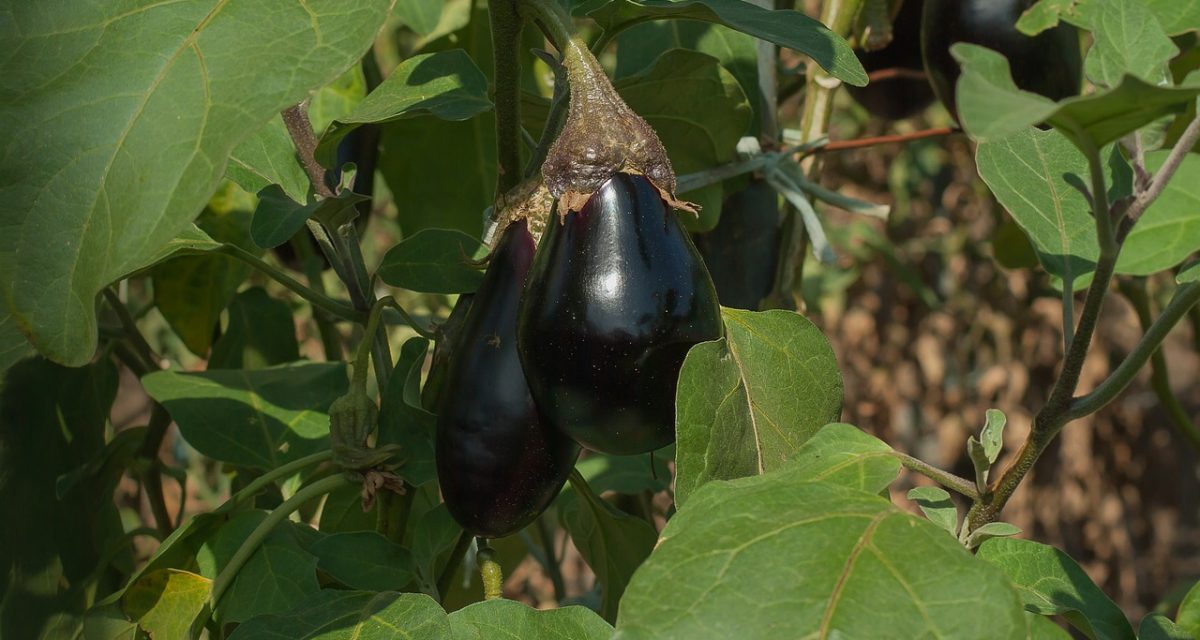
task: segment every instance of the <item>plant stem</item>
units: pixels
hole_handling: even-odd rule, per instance
[[[832,141],[813,150],[814,154],[865,148],[886,144],[899,143],[904,143],[917,140],[935,137],[940,137],[960,133],[961,129],[954,127],[938,127],[904,134],[897,134],[871,137],[848,140]]]
[[[131,343],[139,357],[150,370],[156,370],[160,368],[158,364],[159,360],[137,327],[135,321],[117,294],[110,286],[103,290],[103,294],[110,307],[116,314],[124,331],[124,335]]]
[[[1191,445],[1196,451],[1200,453],[1200,431],[1193,422],[1177,396],[1171,390],[1168,369],[1163,348],[1159,345],[1154,349],[1150,358],[1151,370],[1151,386],[1165,410],[1172,425]],[[1120,278],[1118,282],[1119,291],[1127,298],[1135,310],[1144,333],[1148,332],[1153,325],[1152,309],[1144,278]]]
[[[567,49],[572,46],[572,42],[576,37],[572,28],[570,18],[556,0],[521,0],[521,11],[528,10],[531,18],[535,20],[546,36],[565,58],[567,54]],[[579,41],[573,44],[587,49],[586,44]]]
[[[1200,116],[1196,117],[1183,132],[1170,153],[1155,175],[1151,178],[1149,186],[1143,191],[1139,192],[1130,207],[1123,214],[1136,221],[1145,211],[1161,194],[1192,149],[1200,138]]]
[[[521,142],[520,101],[520,64],[518,55],[523,21],[517,10],[516,0],[492,0],[488,6],[492,37],[494,68],[494,105],[496,125],[498,174],[495,198],[499,197],[517,185],[522,179],[520,156]]]
[[[175,529],[169,511],[166,506],[162,483],[161,464],[158,453],[172,419],[161,403],[153,402],[150,420],[137,455],[147,464],[140,475],[158,530],[164,539]]]
[[[565,598],[565,583],[560,569],[555,551],[552,533],[547,526],[544,518],[538,517],[535,522],[541,545],[546,558],[545,568],[554,588],[556,603],[561,603]]]
[[[207,605],[197,621],[193,625],[193,630],[201,628],[205,625],[239,571],[257,550],[259,546],[277,526],[308,501],[327,494],[351,482],[342,474],[338,473],[317,481],[303,488],[270,512],[258,526],[249,534],[235,553],[220,571],[212,584],[212,588]]]
[[[359,321],[365,320],[365,314],[345,304],[319,293],[297,281],[286,273],[236,245],[225,243],[217,251],[246,263],[295,293],[313,305],[335,317],[346,320]]]
[[[905,468],[920,474],[934,481],[943,487],[952,490],[973,500],[979,500],[979,493],[975,483],[943,470],[912,456],[899,452],[894,452],[894,456],[898,459]]]
[[[318,142],[314,134],[306,109],[304,102],[287,108],[282,113],[283,120],[291,138],[297,150],[297,155],[313,187],[316,194],[324,198],[329,198],[335,195],[326,180],[326,170],[315,158],[315,150]]]
[[[485,539],[479,538],[478,542],[479,550],[477,557],[483,588],[484,600],[497,600],[503,598],[503,569],[495,559],[495,552],[487,543]]]
[[[307,238],[303,236],[294,236],[290,242],[295,252],[302,265],[310,288],[319,295],[326,296],[320,259],[316,257]],[[317,326],[322,345],[325,360],[330,362],[342,360],[343,356],[343,348],[340,334],[324,310],[319,307],[313,306],[313,318]]]
[[[450,586],[450,582],[461,563],[462,559],[470,545],[473,537],[469,532],[462,531],[450,555],[447,560],[447,564],[442,570],[437,579],[436,585],[440,599],[444,602],[445,598]]]

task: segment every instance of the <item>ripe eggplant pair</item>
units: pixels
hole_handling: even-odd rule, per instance
[[[889,45],[879,50],[856,52],[865,69],[878,77],[865,87],[848,87],[849,93],[873,115],[886,120],[903,119],[922,111],[936,96],[957,121],[958,117],[955,86],[961,70],[950,52],[951,45],[961,42],[976,44],[998,51],[1008,60],[1013,80],[1018,87],[1057,100],[1079,94],[1082,77],[1082,63],[1078,30],[1064,22],[1033,37],[1020,33],[1015,22],[1036,0],[903,0],[893,22],[893,39]]]
[[[467,530],[484,538],[508,535],[535,519],[555,497],[573,466],[580,445],[610,454],[635,454],[665,446],[674,440],[674,397],[680,366],[691,345],[721,337],[722,329],[716,293],[698,253],[657,190],[644,176],[619,173],[603,184],[579,211],[551,217],[535,257],[533,238],[524,219],[510,223],[501,236],[460,331],[438,401],[437,466],[444,498],[453,516]]]

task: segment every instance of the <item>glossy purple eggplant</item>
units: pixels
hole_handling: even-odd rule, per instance
[[[975,44],[1000,52],[1008,60],[1013,80],[1019,88],[1057,100],[1077,95],[1081,89],[1082,75],[1082,57],[1078,32],[1075,27],[1064,22],[1031,38],[1017,30],[1016,21],[1037,0],[926,0],[923,12],[921,40],[924,63],[930,82],[939,98],[954,117],[958,119],[955,86],[961,71],[949,48],[960,41]]]
[[[887,70],[892,74],[873,80],[864,88],[845,85],[849,94],[873,116],[886,120],[898,120],[910,117],[922,111],[937,98],[925,76],[922,59],[920,34],[923,0],[904,0],[892,24],[893,40],[884,48],[873,51],[856,50],[856,54],[868,74]]]
[[[551,423],[591,450],[620,455],[648,452],[674,441],[674,402],[679,370],[687,351],[695,344],[721,337],[722,327],[716,291],[696,249],[653,185],[644,176],[618,173],[602,185],[578,212],[568,213],[561,224],[553,213],[531,270],[520,313],[518,336],[521,359],[536,403]]]
[[[580,447],[543,421],[532,399],[517,352],[516,331],[518,305],[536,246],[524,220],[511,223],[496,247],[486,273],[455,340],[437,404],[436,465],[443,498],[453,518],[472,535],[491,538],[513,534],[537,517],[555,498],[573,466]]]

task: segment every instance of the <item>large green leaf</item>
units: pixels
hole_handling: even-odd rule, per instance
[[[1073,559],[1058,549],[1032,541],[1007,538],[997,538],[986,542],[978,549],[978,558],[998,566],[1018,588],[1026,608],[1041,615],[1061,615],[1073,626],[1095,640],[1134,639],[1134,632],[1121,610],[1092,581]]]
[[[1048,122],[1082,148],[1092,146],[1099,148],[1165,116],[1182,112],[1200,92],[1200,76],[1190,76],[1178,86],[1159,86],[1125,75],[1115,87],[1057,103],[1037,94],[1018,90],[1011,77],[1007,60],[997,52],[973,44],[958,43],[951,48],[963,69],[956,88],[961,122],[965,130],[975,139],[982,142],[1002,139],[1043,121]]]
[[[424,590],[431,592],[435,589],[439,574],[452,552],[459,537],[462,533],[462,529],[450,514],[444,503],[439,503],[421,515],[417,520],[413,530],[411,547],[413,559]]]
[[[832,483],[874,494],[882,492],[895,480],[901,466],[892,448],[882,441],[851,425],[839,423],[833,423],[825,426],[804,443],[792,458],[781,468],[780,473],[789,474],[795,481]]]
[[[217,186],[234,147],[283,108],[304,98],[309,90],[324,85],[354,63],[369,46],[392,0],[368,0],[348,6],[343,0],[311,0],[265,7],[254,0],[137,1],[88,4],[56,1],[10,4],[0,27],[0,129],[6,134],[0,150],[1,200],[6,203],[0,225],[0,293],[42,353],[65,364],[80,365],[91,359],[97,343],[94,300],[100,289],[134,269],[185,228]]]
[[[828,483],[798,481],[783,472],[726,482],[713,482],[700,489],[669,522],[656,549],[631,582],[622,601],[615,639],[836,638],[1025,638],[1026,623],[1017,594],[999,570],[971,556],[960,544],[933,524],[898,509],[876,495]]]
[[[686,355],[676,392],[676,503],[682,506],[692,491],[709,480],[734,478],[765,473],[783,464],[820,428],[840,417],[842,399],[842,381],[831,346],[820,330],[803,316],[787,311],[753,312],[723,308],[726,336],[718,341],[697,345]]]
[[[651,553],[657,539],[657,531],[645,521],[627,514],[601,499],[584,483],[578,483],[572,478],[571,486],[563,491],[557,502],[559,517],[579,552],[592,569],[602,590],[602,613],[607,620],[615,619],[621,598],[632,575]]]
[[[476,603],[450,614],[449,619],[454,640],[609,640],[614,629],[593,611],[578,605],[540,611],[518,602],[502,599]]]
[[[408,549],[394,543],[375,531],[360,531],[329,535],[311,546],[310,551],[318,557],[318,568],[349,588],[373,591],[402,590],[413,579],[414,575],[412,556]]]
[[[847,42],[816,20],[796,11],[786,10],[769,11],[751,2],[739,0],[614,0],[610,2],[589,2],[581,4],[577,10],[596,20],[607,31],[619,30],[647,20],[675,19],[696,20],[720,24],[780,46],[793,49],[810,57],[832,75],[852,85],[863,86],[867,83],[866,73]]]
[[[226,177],[248,192],[256,193],[273,184],[278,186],[292,201],[305,202],[311,187],[308,177],[297,157],[294,144],[281,117],[277,116],[256,131],[232,152],[226,170]]]
[[[0,638],[49,638],[72,637],[78,630],[82,611],[88,603],[86,590],[63,587],[85,584],[123,532],[109,483],[84,483],[59,498],[56,494],[56,478],[93,460],[103,450],[106,422],[119,383],[116,369],[107,358],[81,368],[65,368],[38,357],[21,361],[6,372],[0,392],[0,519],[4,524],[0,529]],[[93,588],[103,593],[117,587],[114,572],[99,572]],[[127,552],[117,556],[130,569]]]
[[[167,408],[187,442],[206,456],[236,465],[270,469],[327,447],[329,425],[328,406],[345,393],[348,385],[344,363],[302,363],[252,370],[217,370],[200,373],[155,372],[142,379],[147,392]]]
[[[424,594],[330,590],[326,589],[294,603],[295,607],[283,614],[263,615],[243,623],[229,636],[229,640],[294,640],[298,638],[320,638],[324,640],[378,640],[396,638],[408,640],[451,640],[450,623],[445,613],[435,600]]]
[[[1159,22],[1142,0],[1106,0],[1091,3],[1088,21],[1093,40],[1085,61],[1085,71],[1092,81],[1103,86],[1116,86],[1124,75],[1132,75],[1155,84],[1167,79],[1167,62],[1180,51],[1167,36]]]
[[[0,307],[0,376],[3,376],[4,372],[19,361],[35,353],[34,349],[20,329],[14,317],[4,309]]]
[[[319,530],[326,533],[332,533],[374,530],[378,518],[374,511],[362,511],[361,486],[350,484],[329,493],[322,507],[319,524]]]
[[[452,121],[466,120],[492,107],[487,95],[487,79],[464,50],[455,49],[435,53],[418,55],[404,61],[350,113],[334,121],[323,134],[317,150],[318,157],[329,167],[335,157],[337,145],[348,134],[362,124],[389,122],[426,115]]]
[[[1200,582],[1197,582],[1188,592],[1183,599],[1179,607],[1176,618],[1176,623],[1183,628],[1195,636],[1200,637]]]
[[[663,456],[655,454],[617,456],[593,453],[577,462],[576,468],[596,493],[600,494],[609,491],[626,494],[638,494],[644,491],[657,492],[667,488],[671,481],[671,472]]]
[[[684,49],[671,49],[662,54],[651,67],[637,74],[620,79],[614,85],[627,104],[648,122],[663,142],[674,170],[680,174],[703,170],[730,161],[735,157],[737,142],[747,131],[752,115],[746,96],[736,78],[721,66],[717,59],[708,55]],[[699,221],[683,218],[694,230],[708,230],[717,224],[724,191],[719,184],[681,194],[684,199],[692,199],[702,206]]]
[[[1056,132],[1030,128],[999,140],[980,143],[977,149],[977,164],[980,175],[1031,240],[1043,267],[1052,275],[1064,279],[1073,279],[1076,290],[1087,285],[1099,253],[1090,202],[1076,186],[1085,184],[1089,175],[1086,160],[1068,140]],[[1142,216],[1125,241],[1117,266],[1118,274],[1147,275],[1177,266],[1200,247],[1200,211],[1196,206],[1200,200],[1200,159],[1188,157],[1163,194]],[[1162,165],[1169,151],[1147,153],[1147,166],[1152,172]],[[1111,185],[1117,177],[1113,174],[1107,177]]]
[[[377,271],[380,279],[393,286],[426,293],[469,293],[474,291],[482,281],[483,272],[477,264],[471,264],[487,256],[487,248],[476,238],[457,230],[429,228],[423,230],[393,246],[385,255]]]
[[[1196,636],[1161,614],[1151,614],[1143,618],[1139,626],[1138,635],[1138,640],[1195,640]]]
[[[220,623],[241,622],[259,615],[287,611],[298,601],[319,591],[316,570],[318,561],[316,557],[301,547],[299,538],[289,523],[274,529],[239,570],[219,603],[213,617]],[[268,516],[266,511],[254,510],[236,514],[202,545],[196,557],[202,575],[209,579],[215,579],[254,529]],[[132,590],[126,593],[125,602],[134,596]]]

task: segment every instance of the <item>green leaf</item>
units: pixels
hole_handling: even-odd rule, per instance
[[[400,19],[403,24],[418,34],[425,35],[435,31],[442,17],[446,0],[398,0],[393,10],[394,15]]]
[[[450,121],[462,121],[489,110],[492,106],[487,94],[487,79],[464,50],[456,49],[435,53],[417,55],[404,61],[350,113],[332,122],[323,135],[316,151],[318,160],[327,166],[333,166],[338,143],[353,130],[363,124],[390,122],[427,115]]]
[[[190,251],[159,264],[151,270],[155,305],[189,350],[202,358],[208,355],[214,332],[221,314],[233,298],[242,282],[253,272],[251,267],[229,256],[207,252],[197,254]],[[227,182],[225,188],[214,197],[205,211],[197,220],[197,225],[214,241],[234,244],[253,253],[259,253],[250,238],[251,212],[253,208],[253,198]]]
[[[222,243],[216,241],[194,223],[190,223],[177,237],[161,247],[145,261],[144,265],[130,274],[131,276],[158,265],[174,257],[189,255],[198,255],[218,250],[222,247]]]
[[[361,495],[361,487],[351,484],[333,491],[328,494],[322,508],[318,528],[323,532],[332,533],[374,530],[378,516],[372,511],[363,512],[362,508]]]
[[[14,316],[4,307],[0,307],[0,379],[8,369],[21,360],[35,353],[36,351],[22,332]]]
[[[1071,640],[1071,635],[1066,631],[1053,622],[1050,618],[1026,611],[1025,615],[1028,626],[1028,632],[1026,637],[1030,640]]]
[[[258,193],[270,185],[276,185],[292,200],[298,202],[306,201],[311,187],[308,177],[297,157],[295,147],[281,116],[275,116],[256,131],[233,151],[226,169],[226,177],[235,182],[244,190],[251,193]]]
[[[929,520],[957,538],[959,526],[959,516],[958,511],[949,494],[941,488],[928,486],[912,488],[908,493],[907,497],[918,504],[921,510]]]
[[[266,249],[284,244],[305,226],[306,221],[311,218],[330,218],[335,219],[344,212],[355,207],[359,203],[371,199],[365,196],[345,189],[335,197],[309,201],[302,205],[294,200],[277,185],[271,185],[260,191],[258,205],[254,212],[249,231],[250,235],[257,246]]]
[[[221,623],[242,622],[259,615],[287,611],[296,602],[320,590],[316,575],[317,558],[302,548],[298,537],[289,523],[275,528],[239,570],[214,612],[214,619]],[[235,515],[201,546],[195,558],[205,578],[214,579],[226,565],[249,535],[267,516],[267,511],[253,510]],[[125,601],[132,597],[132,592],[126,592]]]
[[[429,344],[428,340],[414,336],[404,343],[394,369],[381,396],[379,423],[378,445],[401,444],[404,464],[400,471],[406,481],[415,486],[419,486],[435,478],[437,474],[434,459],[433,437],[437,417],[422,408],[420,396],[420,378]]]
[[[614,629],[592,610],[579,606],[571,606],[540,611],[516,601],[502,599],[476,603],[449,614],[453,640],[609,640]]]
[[[375,531],[339,533],[327,536],[310,547],[310,552],[318,557],[318,568],[349,588],[372,591],[401,590],[414,578],[412,555],[409,550],[394,543]]]
[[[1187,153],[1178,170],[1163,192],[1139,219],[1123,245],[1117,268],[1118,273],[1137,275],[1148,275],[1171,268],[1181,263],[1200,249],[1200,157]],[[1161,167],[1171,151],[1163,150],[1146,154],[1146,169],[1152,173]]]
[[[817,327],[802,316],[788,311],[753,312],[722,308],[727,335],[722,339],[694,346],[685,359],[676,391],[676,503],[682,507],[691,492],[707,481],[762,474],[781,465],[821,427],[840,416],[843,385],[830,344]]]
[[[200,373],[155,372],[141,379],[147,392],[165,406],[189,444],[206,456],[235,465],[271,469],[325,448],[328,441],[329,418],[325,412],[333,401],[346,393],[348,383],[344,363],[300,363],[255,370],[217,370]]]
[[[597,21],[606,32],[618,31],[634,24],[648,20],[696,20],[724,25],[741,32],[805,54],[832,75],[853,86],[865,86],[867,82],[866,74],[847,42],[816,20],[796,11],[786,10],[770,11],[751,3],[735,0],[616,0],[602,3],[588,2],[575,10]]]
[[[685,20],[686,21],[650,22],[642,23],[622,32],[618,39],[616,66],[614,76],[618,80],[649,68],[659,56],[671,49],[690,49],[712,56],[736,78],[752,109],[753,115],[746,135],[757,136],[759,124],[758,114],[761,110],[761,96],[758,84],[757,53],[756,38],[721,25]]]
[[[202,610],[211,591],[212,580],[196,574],[176,569],[162,569],[143,575],[129,587],[123,603],[126,614],[152,637],[173,638],[187,637],[191,623]]]
[[[1044,121],[1052,125],[1076,145],[1101,147],[1165,116],[1182,112],[1200,92],[1200,78],[1190,77],[1178,86],[1157,86],[1127,75],[1113,88],[1056,103],[1036,94],[1017,90],[1011,78],[1007,61],[1001,54],[976,45],[957,43],[950,49],[964,70],[956,88],[961,119],[964,129],[979,142],[999,140]]]
[[[319,132],[323,131],[334,121],[347,115],[361,103],[367,94],[367,84],[361,63],[352,66],[337,78],[320,89],[312,96],[309,102],[308,112],[314,131]]]
[[[1167,62],[1180,51],[1167,36],[1152,12],[1143,4],[1143,0],[1106,0],[1090,3],[1087,19],[1093,40],[1085,61],[1085,70],[1089,78],[1100,86],[1116,86],[1126,74],[1134,76],[1156,85],[1167,79]]]
[[[88,462],[57,477],[55,484],[55,495],[59,501],[68,496],[74,491],[90,489],[103,495],[111,493],[116,487],[122,476],[138,454],[146,431],[146,427],[134,427],[121,430],[111,438]]]
[[[1179,607],[1176,617],[1176,623],[1181,627],[1195,636],[1200,637],[1200,582],[1197,582],[1188,592],[1184,597]]]
[[[1143,618],[1139,626],[1138,635],[1139,640],[1194,640],[1197,636],[1160,614],[1150,614]]]
[[[1142,0],[1141,4],[1152,12],[1168,35],[1176,35],[1190,31],[1200,30],[1200,1],[1194,0]]]
[[[971,532],[966,542],[966,546],[971,549],[977,548],[981,544],[989,539],[1013,536],[1021,533],[1021,529],[1009,523],[1003,522],[992,522],[986,524]]]
[[[487,256],[487,249],[479,240],[460,231],[448,229],[425,229],[395,245],[385,255],[377,271],[380,278],[389,285],[425,293],[469,293],[474,291],[482,281],[483,273],[478,265],[470,264]]]
[[[238,294],[228,308],[229,321],[225,331],[213,346],[207,369],[260,369],[296,361],[300,358],[291,308],[285,302],[272,298],[262,287],[253,287]]]
[[[577,462],[576,468],[596,493],[601,494],[607,491],[614,491],[618,493],[632,495],[648,491],[656,493],[667,488],[671,480],[671,473],[665,459],[661,456],[650,454],[621,456],[594,454]]]
[[[563,490],[558,499],[558,515],[580,554],[592,569],[602,590],[602,603],[601,612],[605,619],[613,621],[622,602],[622,596],[631,577],[651,553],[658,537],[654,528],[644,520],[629,515],[596,496],[585,483],[579,483],[573,474],[570,487]]]
[[[1007,420],[1006,416],[1002,411],[995,409],[988,409],[985,413],[985,424],[980,434],[980,441],[989,462],[995,463],[1001,453],[1003,445],[1003,433]]]
[[[971,556],[960,544],[928,521],[905,513],[878,496],[828,483],[796,482],[784,472],[706,485],[669,521],[652,556],[636,574],[623,599],[615,640],[839,637],[846,638],[916,638],[920,637],[1023,638],[1027,627],[1018,598],[1002,573]]]
[[[684,49],[671,49],[662,54],[651,67],[640,73],[620,79],[614,85],[627,104],[650,124],[663,142],[674,170],[681,175],[706,169],[734,160],[738,140],[746,133],[752,114],[747,98],[736,78],[709,55]],[[689,226],[695,230],[708,230],[716,225],[723,197],[722,187],[718,184],[681,194],[682,198],[695,198],[702,207],[700,220]]]
[[[892,448],[882,441],[849,424],[832,423],[823,427],[802,445],[799,450],[777,473],[787,473],[795,482],[826,482],[875,494],[882,492],[894,481],[900,471],[901,465]]]
[[[1191,282],[1196,282],[1200,281],[1200,260],[1196,260],[1186,265],[1177,273],[1176,278],[1177,284],[1185,284]]]
[[[107,357],[81,368],[65,368],[38,357],[18,362],[5,373],[0,388],[0,516],[5,524],[0,529],[0,629],[5,638],[42,638],[73,637],[80,626],[83,610],[90,604],[86,590],[62,588],[86,583],[124,532],[108,483],[82,484],[59,499],[56,493],[56,478],[93,460],[103,452],[106,424],[118,387],[118,372]],[[120,586],[117,570],[97,573],[91,587],[102,594]],[[115,566],[127,572],[133,568],[129,552],[117,553]]]
[[[343,0],[318,0],[280,5],[265,15],[261,3],[243,0],[152,3],[144,1],[133,3],[103,3],[84,6],[20,2],[9,10],[2,29],[5,45],[0,54],[0,129],[7,133],[0,152],[0,173],[23,178],[5,181],[0,197],[6,204],[0,237],[0,291],[41,352],[64,364],[82,365],[92,358],[97,344],[94,298],[103,287],[142,265],[196,216],[223,176],[228,156],[239,143],[284,108],[299,101],[355,63],[372,42],[392,0],[368,0],[347,8]]]
[[[258,616],[242,624],[229,636],[229,640],[248,640],[312,638],[318,637],[322,640],[368,640],[403,637],[407,640],[451,640],[450,624],[445,613],[435,600],[426,595],[412,593],[347,591],[326,589],[295,603],[295,607],[286,613]]]
[[[977,557],[997,566],[1009,577],[1019,590],[1026,609],[1044,615],[1061,615],[1073,626],[1091,638],[1098,640],[1134,639],[1133,630],[1123,613],[1092,581],[1073,559],[1056,548],[1030,541],[1010,538],[999,538],[986,541],[978,550]]]
[[[453,550],[462,530],[450,514],[444,503],[439,503],[421,515],[417,521],[413,531],[412,554],[417,571],[423,582],[423,589],[436,590],[437,578]]]

